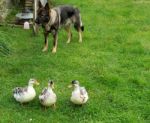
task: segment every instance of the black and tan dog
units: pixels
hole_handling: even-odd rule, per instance
[[[71,30],[71,25],[74,25],[75,29],[78,31],[79,35],[79,42],[82,42],[82,31],[84,31],[84,27],[82,23],[80,12],[78,9],[72,6],[68,5],[59,6],[54,8],[50,9],[48,3],[47,3],[44,8],[39,1],[39,6],[37,18],[35,21],[37,24],[41,24],[44,29],[45,43],[45,47],[44,45],[43,51],[47,51],[48,47],[48,34],[50,33],[52,34],[54,39],[53,43],[53,47],[52,52],[55,53],[57,49],[58,31],[61,27],[64,27],[68,34],[68,38],[67,43],[70,43],[72,35]]]

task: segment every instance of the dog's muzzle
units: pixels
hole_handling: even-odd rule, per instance
[[[36,18],[35,23],[40,24],[48,23],[49,21],[49,17],[48,16],[43,18],[41,17],[42,18],[38,18],[40,17]]]

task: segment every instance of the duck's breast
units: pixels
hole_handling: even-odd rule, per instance
[[[53,92],[49,92],[44,96],[46,96],[45,99],[44,103],[46,104],[44,105],[51,105],[55,103],[56,103],[57,98],[55,93]]]
[[[32,87],[28,87],[28,90],[25,95],[25,98],[31,100],[29,99],[33,99],[36,95],[35,89]]]
[[[83,102],[81,101],[83,101],[81,97],[80,96],[80,91],[73,91],[72,93],[71,100],[73,103],[78,104],[82,104]]]

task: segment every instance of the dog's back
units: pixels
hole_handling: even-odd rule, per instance
[[[74,24],[75,29],[81,28],[83,32],[84,29],[83,26],[81,19],[81,17],[79,9],[74,7],[70,5],[62,5],[57,7],[53,8],[56,10],[57,10],[60,16],[60,25],[65,25],[69,22],[70,22],[69,25],[70,23]]]

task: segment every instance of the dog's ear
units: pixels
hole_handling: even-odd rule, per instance
[[[47,2],[44,8],[47,10],[49,10],[50,9],[49,4],[48,2]]]
[[[39,8],[42,8],[43,7],[40,1],[38,3]]]

